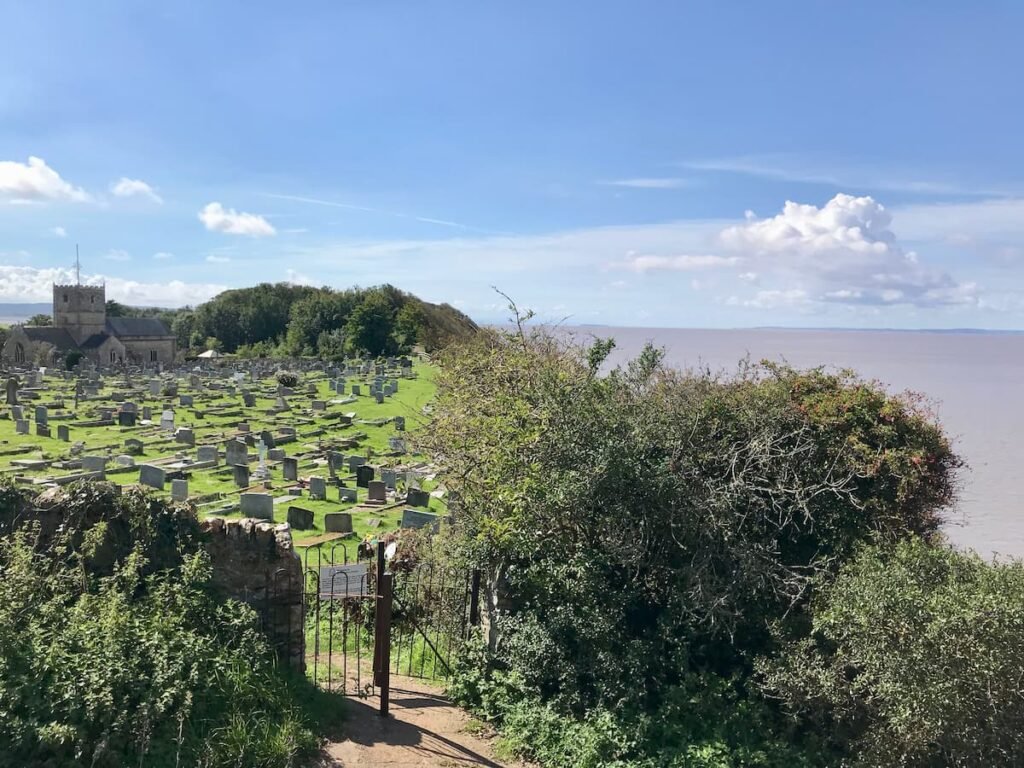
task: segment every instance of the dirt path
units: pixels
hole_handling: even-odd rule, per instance
[[[390,718],[384,719],[378,715],[379,700],[375,696],[366,699],[350,698],[346,703],[345,740],[327,745],[326,764],[335,768],[361,766],[434,766],[452,768],[459,766],[486,766],[490,768],[519,768],[519,763],[498,760],[494,755],[491,741],[466,729],[472,719],[466,713],[446,700],[436,689],[418,680],[394,676],[391,680]]]

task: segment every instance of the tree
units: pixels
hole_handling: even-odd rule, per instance
[[[223,350],[224,345],[217,337],[208,337],[203,344],[205,350],[211,350],[219,352]]]
[[[195,328],[195,317],[192,311],[185,310],[175,314],[170,324],[171,331],[175,336],[177,344],[180,349],[189,349],[192,345],[192,339]]]
[[[415,344],[419,337],[421,328],[424,324],[425,318],[423,311],[417,302],[407,301],[397,313],[395,331],[402,346],[408,348]]]
[[[345,327],[345,332],[350,351],[357,353],[364,352],[374,356],[393,354],[397,351],[397,344],[394,337],[395,321],[395,311],[382,291],[375,290],[367,293],[351,313]]]
[[[26,325],[35,327],[50,326],[53,324],[51,315],[39,313],[32,316],[28,319]]]
[[[761,663],[768,688],[822,733],[830,733],[838,749],[857,766],[967,766],[1018,765],[1024,758],[1024,681],[1024,562],[990,563],[977,557],[911,539],[890,547],[869,547],[841,569],[834,583],[822,584],[814,601],[812,634],[785,647],[779,658]]]

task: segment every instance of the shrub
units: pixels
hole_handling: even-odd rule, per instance
[[[1024,563],[991,564],[976,557],[910,540],[891,547],[869,547],[842,569],[834,583],[823,585],[816,596],[812,636],[789,644],[777,660],[762,663],[767,686],[793,710],[828,734],[861,766],[965,766],[1018,765],[1024,758],[1024,681]]]
[[[293,372],[285,371],[278,371],[276,375],[276,379],[279,384],[284,387],[293,388],[297,386],[299,382],[299,376]]]

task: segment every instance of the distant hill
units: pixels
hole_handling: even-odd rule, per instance
[[[52,310],[52,303],[0,303],[0,324],[8,325],[18,323],[22,323],[34,315],[39,314],[50,314]]]

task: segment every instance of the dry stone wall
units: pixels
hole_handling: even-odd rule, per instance
[[[211,556],[214,583],[225,595],[251,605],[262,618],[264,630],[282,660],[297,669],[304,669],[305,654],[304,634],[303,576],[300,557],[293,549],[290,526],[252,518],[236,519],[211,518],[202,522],[202,528],[208,535],[206,544]]]

